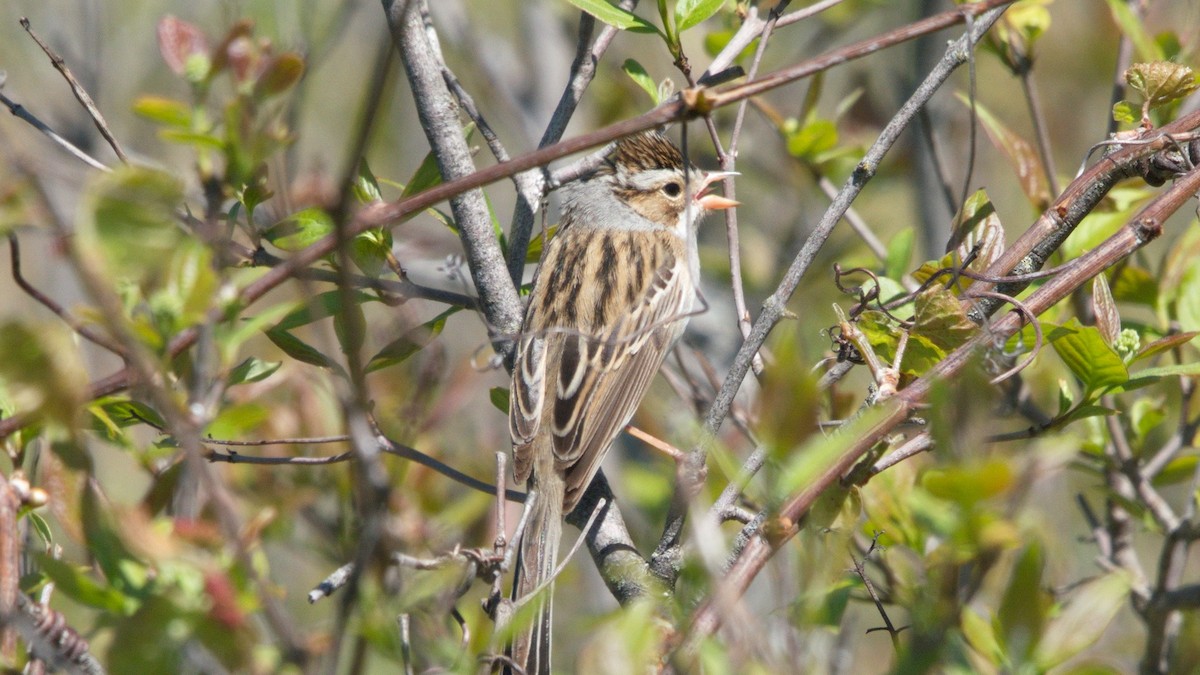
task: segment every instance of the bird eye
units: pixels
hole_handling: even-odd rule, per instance
[[[670,197],[678,197],[682,192],[682,186],[677,182],[673,181],[668,183],[667,183],[661,188],[664,194]]]

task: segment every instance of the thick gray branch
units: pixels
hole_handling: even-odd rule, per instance
[[[392,0],[384,0],[385,13],[395,42],[402,58],[420,120],[444,180],[449,181],[471,174],[475,170],[458,115],[458,108],[443,79],[441,67],[429,42],[421,13],[414,2],[402,3]],[[517,293],[506,271],[505,261],[494,233],[489,213],[481,190],[475,189],[451,198],[451,209],[457,225],[472,278],[480,297],[479,305],[493,335],[514,334],[520,327],[522,309]]]

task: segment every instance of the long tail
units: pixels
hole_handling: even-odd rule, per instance
[[[535,476],[533,489],[538,493],[522,537],[514,582],[513,599],[519,600],[526,598],[553,576],[557,563],[563,520],[562,512],[564,489],[562,478],[552,473],[546,480]],[[527,601],[535,610],[534,619],[514,636],[510,654],[515,663],[522,667],[527,675],[546,675],[550,674],[553,586],[552,584]],[[528,616],[524,607],[518,611],[518,617]]]

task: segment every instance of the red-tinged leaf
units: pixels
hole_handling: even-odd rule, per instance
[[[985,132],[993,144],[1001,151],[1016,174],[1022,190],[1036,209],[1043,210],[1049,206],[1051,196],[1045,169],[1034,146],[1011,130],[985,107],[976,100],[975,108]],[[965,105],[970,106],[970,101],[960,94],[959,98]]]
[[[179,76],[186,76],[193,67],[194,59],[201,56],[207,61],[209,57],[209,49],[207,38],[199,28],[172,15],[168,15],[161,20],[157,27],[157,35],[161,55],[168,66]]]
[[[1125,79],[1131,88],[1141,93],[1149,108],[1158,107],[1188,96],[1200,86],[1191,68],[1180,64],[1167,61],[1155,61],[1148,63],[1136,63],[1125,71]]]
[[[211,70],[212,74],[218,73],[229,66],[229,48],[232,42],[240,38],[247,38],[252,35],[254,23],[251,19],[241,19],[230,28],[212,53],[212,65]]]
[[[914,305],[913,333],[923,335],[944,352],[949,352],[966,342],[977,330],[978,326],[968,319],[961,303],[951,291],[939,288],[935,288],[917,295]]]
[[[270,96],[285,92],[297,83],[305,73],[305,65],[301,56],[293,52],[285,52],[271,58],[255,84],[255,96]]]
[[[1120,316],[1105,276],[1101,274],[1093,278],[1092,299],[1092,305],[1095,316],[1095,325],[1109,345],[1115,345],[1121,329],[1121,323]]]
[[[925,283],[937,270],[960,267],[964,261],[969,260],[966,270],[981,272],[1002,255],[1005,247],[1005,236],[1003,227],[985,190],[979,190],[966,200],[956,220],[958,224],[949,242],[953,249],[940,259],[924,263],[912,274],[919,283]],[[963,276],[957,282],[960,287],[965,288],[973,282]]]
[[[1144,346],[1137,354],[1133,360],[1133,362],[1144,360],[1171,349],[1188,343],[1200,333],[1196,331],[1191,331],[1166,336],[1150,343]]]

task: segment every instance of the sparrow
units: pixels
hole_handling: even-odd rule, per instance
[[[516,565],[513,599],[537,603],[534,623],[518,631],[510,647],[510,658],[530,675],[550,672],[553,583],[564,516],[574,509],[600,467],[610,445],[632,417],[664,359],[681,335],[697,301],[699,277],[696,226],[706,212],[737,206],[737,202],[708,191],[730,172],[703,172],[687,162],[678,148],[662,133],[653,130],[619,140],[606,148],[600,168],[564,186],[560,223],[538,269],[517,344],[511,386],[509,417],[515,479],[526,483],[532,498]]]

